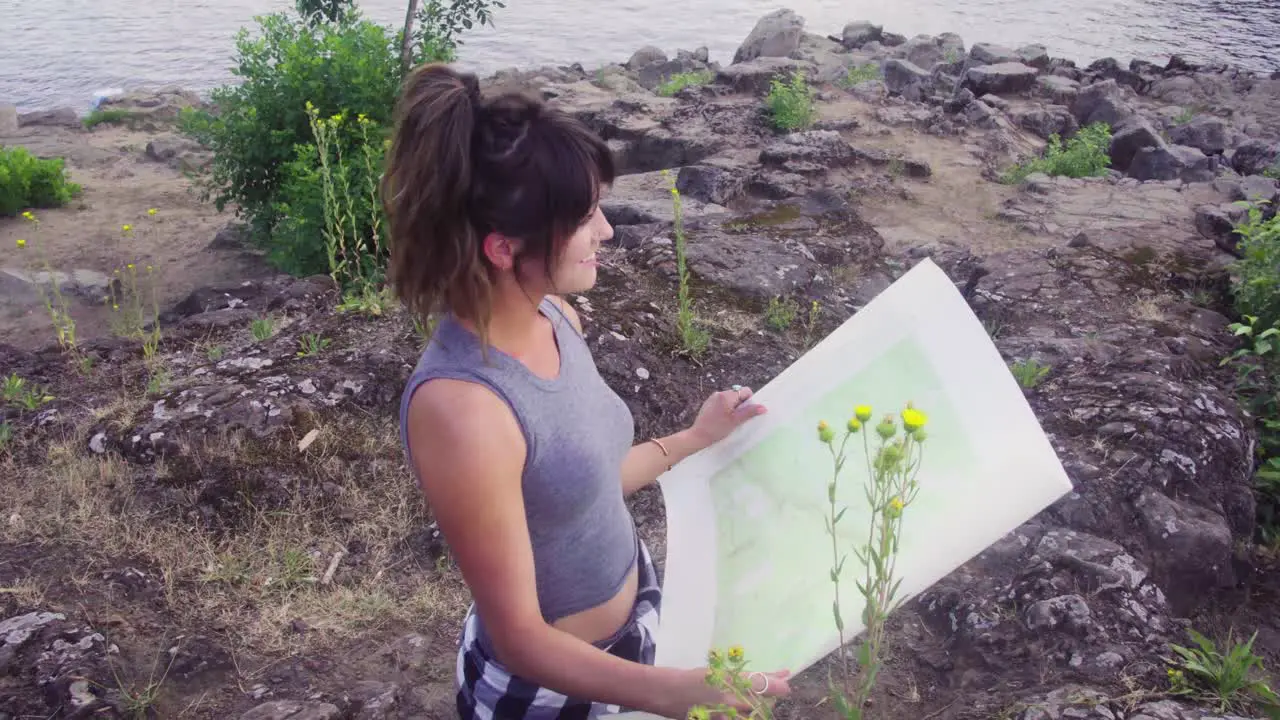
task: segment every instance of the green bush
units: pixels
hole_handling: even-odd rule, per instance
[[[779,130],[789,131],[807,128],[811,126],[816,118],[816,112],[813,105],[814,90],[807,83],[802,73],[794,72],[789,83],[784,83],[776,78],[771,81],[771,89],[766,99],[766,103],[774,126]]]
[[[1045,155],[1018,166],[1007,172],[1002,179],[1007,183],[1019,183],[1032,173],[1042,173],[1052,176],[1064,176],[1078,178],[1104,175],[1110,164],[1109,152],[1111,141],[1111,127],[1104,123],[1095,123],[1081,129],[1064,144],[1058,134],[1051,135]]]
[[[80,193],[81,187],[67,179],[62,158],[39,159],[23,147],[6,148],[0,145],[0,216],[14,216],[29,208],[50,208],[64,205]]]
[[[310,199],[315,187],[302,159],[314,143],[305,104],[312,102],[322,116],[365,116],[382,127],[389,124],[402,75],[397,33],[364,19],[352,8],[337,22],[312,23],[280,13],[257,18],[262,37],[253,38],[243,29],[236,39],[238,55],[234,72],[243,82],[218,88],[211,95],[216,111],[190,110],[183,114],[183,129],[215,152],[208,175],[201,180],[206,199],[212,198],[220,210],[231,202],[248,221],[254,241],[268,248],[278,261],[285,255],[274,246],[276,233],[287,219],[292,229],[303,221],[282,214],[292,209],[315,214],[306,220],[323,221]],[[323,271],[302,257],[287,269],[299,272]]]
[[[1280,215],[1264,221],[1264,210],[1256,204],[1249,207],[1248,220],[1236,226],[1235,231],[1240,238],[1238,248],[1241,257],[1232,264],[1232,288],[1236,310],[1242,315],[1257,316],[1260,326],[1271,327],[1280,323]]]

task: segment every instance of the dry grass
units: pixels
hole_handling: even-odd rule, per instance
[[[1136,301],[1132,309],[1132,313],[1135,319],[1145,322],[1154,323],[1164,322],[1166,318],[1162,302],[1157,298],[1141,298]]]
[[[341,427],[323,427],[306,452],[298,452],[296,437],[266,443],[229,434],[187,449],[182,456],[148,466],[132,464],[110,453],[100,456],[87,451],[85,427],[48,446],[39,465],[19,467],[9,493],[10,509],[0,537],[12,542],[48,542],[80,550],[96,570],[127,559],[130,566],[147,567],[160,579],[166,604],[179,622],[216,623],[241,647],[269,653],[313,648],[395,622],[418,626],[462,616],[466,594],[457,574],[416,556],[403,542],[427,522],[416,487],[403,468],[396,430],[387,422],[344,418]],[[126,399],[97,417],[137,408],[137,400]],[[201,504],[214,507],[217,523],[200,519]],[[76,586],[73,571],[67,581],[82,592],[93,592],[92,583]],[[34,586],[21,590],[29,599],[39,597]],[[202,497],[212,486],[219,495],[215,501]]]

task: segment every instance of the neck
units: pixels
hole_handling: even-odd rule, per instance
[[[540,292],[530,292],[513,283],[499,282],[493,288],[488,326],[488,343],[508,354],[518,357],[522,356],[536,340],[541,315],[538,308],[544,294]],[[473,320],[459,318],[460,324],[474,333],[478,333],[478,326]]]

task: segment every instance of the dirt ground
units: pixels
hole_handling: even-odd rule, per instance
[[[0,341],[32,350],[54,339],[49,317],[36,289],[4,271],[15,271],[28,274],[47,270],[71,274],[86,270],[109,279],[132,263],[138,268],[153,267],[152,277],[161,307],[170,306],[196,287],[264,276],[265,268],[255,256],[235,247],[209,247],[219,232],[233,217],[232,207],[220,213],[209,203],[203,203],[184,175],[180,157],[163,162],[147,155],[148,142],[172,138],[169,132],[105,124],[88,131],[46,127],[23,128],[10,136],[0,136],[0,144],[25,146],[41,156],[64,156],[71,180],[83,186],[82,194],[66,207],[37,211],[38,228],[20,218],[0,218]],[[111,334],[110,312],[101,283],[92,281],[85,285],[73,283],[66,294],[81,339],[101,338]],[[19,238],[28,241],[22,252],[16,249]],[[121,229],[127,224],[135,229],[130,237]]]

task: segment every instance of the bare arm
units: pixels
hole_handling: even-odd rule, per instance
[[[561,694],[640,709],[669,717],[683,717],[690,705],[717,702],[720,696],[705,684],[701,671],[661,668],[624,660],[545,623],[538,604],[533,561],[521,491],[524,439],[509,409],[485,387],[459,381],[437,380],[424,384],[410,403],[408,429],[414,464],[431,509],[454,554],[480,613],[485,619],[501,662],[513,673]]]

